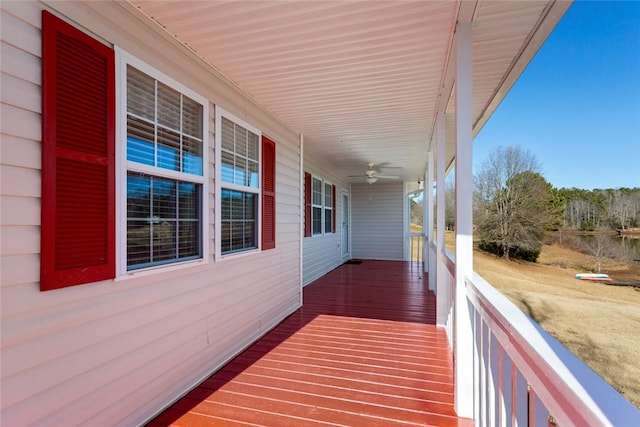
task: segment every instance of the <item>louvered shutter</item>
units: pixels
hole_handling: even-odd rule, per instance
[[[337,210],[336,201],[336,186],[332,184],[332,205],[333,209],[332,216],[333,214],[332,229],[332,233],[336,233],[336,219],[337,215],[336,214]]]
[[[113,50],[44,10],[42,16],[42,133],[41,290],[48,290],[108,279],[115,277],[115,70]]]
[[[276,230],[275,205],[275,169],[276,157],[275,142],[263,136],[262,139],[262,250],[275,248]]]
[[[304,237],[310,237],[312,233],[312,219],[311,215],[312,207],[311,201],[312,183],[311,184],[312,178],[310,173],[305,173],[304,192],[305,190],[305,207],[304,230]]]

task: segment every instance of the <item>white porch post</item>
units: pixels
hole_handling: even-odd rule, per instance
[[[433,151],[427,152],[427,169],[425,174],[423,196],[424,205],[423,206],[423,231],[425,234],[426,239],[425,244],[425,272],[430,272],[435,273],[435,269],[431,268],[432,262],[434,261],[431,256],[431,243],[433,240],[433,228],[434,224],[433,217],[434,210],[433,187],[434,166]],[[436,289],[435,285],[436,281],[435,274],[429,274],[429,289],[435,291]]]
[[[455,366],[455,408],[459,417],[473,418],[473,335],[466,293],[465,277],[470,277],[473,272],[472,188],[473,181],[472,168],[472,24],[468,22],[458,22],[456,30],[456,180],[456,243],[455,247],[456,257],[455,320],[454,362]]]
[[[449,306],[450,294],[448,282],[448,274],[445,259],[445,232],[444,228],[445,220],[445,157],[446,153],[445,142],[445,116],[443,111],[436,118],[436,192],[436,207],[437,212],[436,227],[437,242],[436,255],[436,277],[437,311],[437,324],[446,326],[449,315]]]
[[[301,221],[299,227],[299,257],[300,255],[299,263],[299,303],[301,307],[303,304],[304,270],[303,268],[304,264],[304,231],[305,226],[304,222],[305,214],[305,192],[304,185],[305,181],[304,172],[304,136],[301,132],[299,135],[300,156],[299,161],[299,179],[300,187],[299,194],[300,210],[299,212]]]

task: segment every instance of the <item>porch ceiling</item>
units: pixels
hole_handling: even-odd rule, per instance
[[[453,82],[452,48],[456,20],[474,18],[474,94],[473,98],[474,132],[478,131],[567,8],[570,2],[557,3],[544,1],[525,2],[385,1],[215,1],[201,2],[132,0],[133,4],[246,91],[294,130],[304,134],[306,156],[321,164],[328,165],[343,177],[361,173],[369,162],[397,167],[386,172],[412,182],[424,175],[427,147],[431,144],[436,113],[446,104],[452,113],[453,102],[448,102]],[[447,165],[453,157],[453,150],[448,148]]]

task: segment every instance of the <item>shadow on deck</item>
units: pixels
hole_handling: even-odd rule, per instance
[[[367,426],[422,425],[446,426],[472,425],[470,421],[458,419],[453,408],[453,384],[451,356],[444,330],[435,326],[435,297],[428,289],[427,279],[410,263],[386,261],[365,261],[359,265],[345,264],[304,288],[304,306],[151,422],[149,426],[169,425],[182,426],[245,425],[290,426],[335,425]]]

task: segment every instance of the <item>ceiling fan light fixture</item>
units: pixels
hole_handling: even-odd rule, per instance
[[[374,176],[368,176],[366,177],[366,181],[368,184],[372,184],[376,182],[377,180],[378,179]]]

